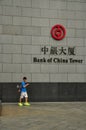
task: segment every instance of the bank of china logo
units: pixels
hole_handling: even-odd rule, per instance
[[[51,30],[51,34],[52,38],[54,38],[56,40],[62,40],[66,35],[66,30],[64,26],[62,25],[56,24],[58,25],[54,25]]]

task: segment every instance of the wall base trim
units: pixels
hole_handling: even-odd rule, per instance
[[[30,83],[30,85],[27,90],[29,95],[29,100],[32,102],[52,102],[69,101],[86,101],[86,83]],[[19,97],[19,93],[17,91],[17,87],[16,89],[17,84],[21,84],[19,83],[0,83],[0,100],[3,102],[18,102]]]

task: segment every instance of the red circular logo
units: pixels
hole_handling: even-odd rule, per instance
[[[54,39],[57,40],[61,40],[65,37],[66,33],[66,28],[65,30],[64,26],[60,25],[56,24],[58,25],[54,25],[51,30],[51,34]]]

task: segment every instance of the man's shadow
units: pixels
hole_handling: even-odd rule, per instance
[[[2,116],[2,104],[0,100],[0,116]]]

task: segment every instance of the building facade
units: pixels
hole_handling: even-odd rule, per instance
[[[17,98],[18,97],[16,89],[16,84],[22,81],[22,76],[27,76],[28,80],[31,84],[30,85],[29,93],[31,101],[65,101],[86,100],[86,83],[85,85],[86,79],[86,0],[0,0],[0,99],[3,101],[16,101],[15,94]],[[57,37],[59,37],[60,33],[64,33],[64,32],[58,30],[60,25],[65,28],[65,32],[65,36],[62,40],[54,39],[51,34],[51,29],[56,25],[58,25],[57,29],[56,27],[57,32],[54,32]]]

